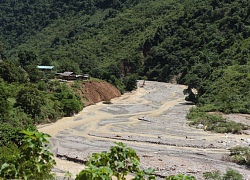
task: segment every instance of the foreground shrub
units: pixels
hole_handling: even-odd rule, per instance
[[[222,180],[222,177],[220,176],[222,176],[220,172],[221,171],[216,171],[214,172],[208,172],[204,173],[204,178],[208,180]]]
[[[204,178],[207,180],[243,180],[243,176],[238,172],[232,169],[228,169],[226,173],[223,175],[221,175],[221,173],[219,171],[211,172],[204,173]]]
[[[53,179],[51,172],[52,167],[56,164],[53,158],[53,154],[49,152],[47,145],[49,140],[47,140],[50,136],[46,134],[34,131],[26,131],[22,130],[21,133],[23,137],[20,147],[14,144],[13,144],[8,147],[0,147],[0,177],[4,179],[34,179],[38,180],[49,179]]]
[[[76,180],[91,180],[108,179],[112,179],[110,178],[115,177],[119,180],[125,180],[126,175],[128,175],[128,173],[132,173],[136,176],[132,179],[136,180],[147,179],[152,180],[150,179],[155,179],[155,175],[152,175],[153,170],[152,169],[142,170],[140,168],[140,160],[135,151],[132,148],[126,147],[123,143],[119,142],[121,143],[116,143],[117,146],[113,146],[110,148],[110,152],[94,153],[93,152],[92,156],[86,164],[87,168],[83,170],[77,175]]]
[[[10,145],[12,143],[16,143],[17,145],[18,141],[19,143],[22,137],[19,134],[19,132],[21,129],[17,127],[12,127],[14,126],[5,123],[1,123],[0,128],[0,147],[2,147]]]
[[[232,169],[231,169],[227,170],[226,174],[224,174],[223,179],[224,180],[230,180],[228,179],[233,180],[243,180],[243,176],[238,172]]]
[[[177,174],[179,175],[173,175],[166,177],[166,180],[195,180],[197,179],[193,176],[187,175]]]
[[[250,163],[250,148],[248,147],[244,147],[236,146],[238,147],[231,148],[230,151],[230,158],[231,156],[230,160],[238,164],[244,165],[248,165],[249,167]]]

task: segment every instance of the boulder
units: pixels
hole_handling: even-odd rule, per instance
[[[202,124],[200,124],[198,125],[197,126],[198,129],[203,129],[204,127],[204,125]]]

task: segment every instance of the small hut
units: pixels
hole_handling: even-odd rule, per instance
[[[61,76],[63,80],[73,80],[82,79],[83,77],[83,75],[77,75],[76,73],[72,72],[65,72],[61,73],[57,73],[55,74]]]

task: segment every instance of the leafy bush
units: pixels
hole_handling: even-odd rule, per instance
[[[79,173],[76,178],[76,180],[91,180],[108,179],[112,179],[113,173],[113,172],[109,167],[105,166],[101,167],[98,167],[90,165],[89,164],[88,168],[87,168]]]
[[[194,108],[190,109],[189,113],[187,114],[187,118],[191,121],[190,124],[190,125],[194,125],[203,124],[206,128],[206,130],[210,131],[214,131],[218,133],[232,133],[237,134],[242,133],[240,132],[244,129],[250,128],[249,127],[240,123],[238,123],[231,121],[226,120],[226,119],[219,115],[211,114],[206,113],[208,112],[203,111],[203,109],[198,107],[199,108]]]
[[[82,103],[76,99],[64,99],[60,102],[62,103],[62,108],[65,116],[70,116],[75,115],[73,114],[80,112],[78,111],[82,110]]]
[[[250,148],[248,147],[244,147],[238,146],[230,149],[230,153],[231,161],[238,163],[236,164],[246,165],[250,165]]]
[[[53,179],[53,175],[51,174],[51,170],[55,163],[53,158],[53,154],[48,150],[48,140],[46,139],[50,137],[50,135],[34,131],[28,131],[22,130],[21,133],[23,136],[20,147],[12,143],[9,147],[0,147],[0,177],[6,179],[36,179],[40,180],[49,179]]]
[[[212,180],[222,180],[221,174],[220,171],[217,171],[213,172],[207,172],[203,174],[205,175],[203,175],[205,179]]]
[[[230,180],[228,179],[233,180],[243,180],[243,176],[238,172],[232,169],[231,169],[227,170],[228,171],[224,174],[223,179],[224,180]]]
[[[15,106],[18,107],[20,107],[25,113],[30,115],[34,120],[39,119],[39,118],[41,114],[41,109],[45,104],[45,99],[44,94],[40,91],[39,91],[35,85],[30,84],[26,84],[26,86],[20,89],[18,93],[16,98],[16,102]]]
[[[208,172],[204,173],[204,178],[207,180],[243,180],[243,176],[238,172],[232,169],[228,169],[224,175],[220,175],[222,174],[218,171],[212,172]]]
[[[7,146],[12,143],[18,144],[22,138],[22,137],[19,133],[20,130],[22,130],[18,127],[13,127],[12,125],[4,123],[3,122],[0,126],[0,147],[5,146]]]
[[[138,77],[135,75],[129,75],[131,76],[127,76],[124,81],[126,82],[124,82],[125,86],[125,90],[127,91],[131,91],[137,88],[137,81]]]
[[[13,162],[18,160],[18,156],[15,156],[19,154],[20,154],[20,150],[19,150],[17,145],[15,143],[11,142],[9,142],[8,146],[1,146],[0,151],[0,167],[2,168],[2,166],[4,163],[13,161]],[[4,176],[0,174],[0,177],[2,177]],[[2,172],[2,170],[1,168],[0,172]]]
[[[84,106],[82,102],[81,103],[81,98],[74,92],[73,91],[67,84],[63,83],[61,84],[57,82],[52,82],[54,83],[51,83],[49,88],[52,93],[53,93],[53,97],[59,102],[59,107],[62,109],[60,109],[65,116],[70,116],[74,114],[74,113],[78,113]],[[75,89],[77,86],[77,82],[75,85]]]
[[[111,179],[112,176],[117,177],[118,180],[125,180],[125,176],[129,173],[131,173],[135,174],[134,180],[138,180],[147,178],[148,179],[155,179],[155,176],[152,175],[153,170],[152,169],[142,170],[140,168],[140,160],[135,151],[131,148],[127,147],[122,143],[118,143],[114,143],[118,146],[113,146],[110,148],[110,152],[94,153],[87,163],[86,162],[87,168],[83,170],[77,175],[76,180],[87,180],[94,179],[92,180],[107,179]]]
[[[193,176],[187,175],[177,174],[179,175],[173,175],[166,177],[166,180],[195,180],[197,179]]]
[[[9,93],[9,89],[7,85],[7,83],[3,82],[3,81],[0,77],[0,104],[1,102],[0,110],[1,114],[0,112],[0,119],[2,119],[7,118],[5,117],[9,115],[9,113],[11,106],[9,100],[8,102]]]

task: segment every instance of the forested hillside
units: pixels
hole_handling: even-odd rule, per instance
[[[189,88],[186,92],[190,94],[188,99],[204,105],[210,103],[210,110],[219,110],[227,112],[240,112],[249,113],[249,83],[250,16],[250,3],[246,0],[242,1],[238,0],[233,1],[225,0],[221,1],[215,0],[187,0],[183,1],[163,0],[156,1],[150,0],[139,1],[123,0],[110,1],[106,0],[76,1],[32,0],[28,1],[1,1],[1,15],[0,38],[5,49],[4,56],[16,63],[24,56],[32,58],[28,64],[54,65],[59,72],[65,70],[91,74],[92,76],[107,80],[116,85],[122,90],[126,85],[129,75],[133,79],[140,77],[154,80],[167,82],[177,75],[179,83],[187,84]],[[193,94],[191,89],[197,89],[198,94]],[[227,99],[228,103],[221,104],[222,99]]]

